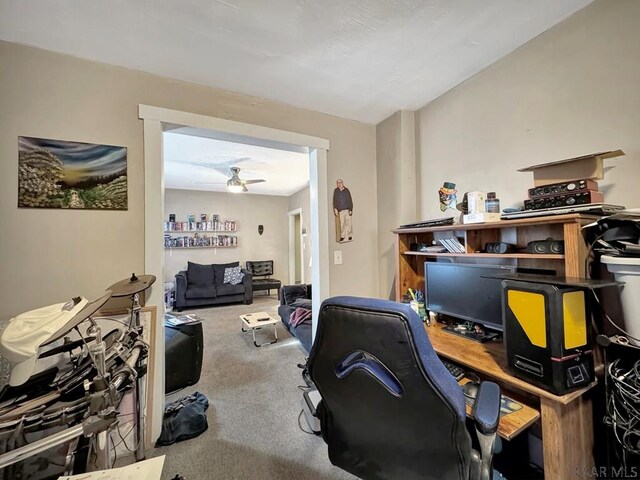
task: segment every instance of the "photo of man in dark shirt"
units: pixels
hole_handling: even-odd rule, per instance
[[[336,187],[334,191],[333,200],[334,215],[339,219],[339,242],[341,243],[349,241],[352,241],[352,224],[353,202],[349,189],[345,187],[342,179],[338,179],[336,182]],[[336,228],[338,228],[338,223],[336,223]]]

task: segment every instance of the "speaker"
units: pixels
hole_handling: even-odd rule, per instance
[[[193,385],[199,381],[201,373],[203,356],[203,335],[202,324],[199,320],[176,325],[165,322],[165,393],[170,393],[185,387]]]
[[[527,244],[527,253],[536,254],[564,254],[564,241],[553,240],[552,238],[547,238],[546,240],[538,241],[532,241]]]
[[[557,395],[562,395],[567,392],[590,384],[594,378],[594,363],[591,344],[590,312],[586,289],[574,286],[542,284],[543,283],[503,280],[503,305],[504,339],[508,367],[519,377]]]
[[[503,254],[515,251],[515,245],[503,242],[488,242],[485,246],[485,251],[488,253]]]

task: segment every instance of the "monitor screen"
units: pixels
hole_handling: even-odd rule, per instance
[[[515,273],[516,268],[511,266],[464,264],[433,262],[425,262],[425,280],[426,306],[428,310],[460,319],[479,323],[488,328],[502,331],[502,288],[500,279],[484,278],[487,276],[502,273]]]

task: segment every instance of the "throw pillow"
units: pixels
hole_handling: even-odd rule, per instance
[[[216,285],[220,285],[224,283],[224,272],[226,268],[236,267],[239,266],[239,262],[233,262],[225,264],[213,264],[214,276],[214,282]]]
[[[224,275],[224,284],[237,285],[241,283],[244,277],[244,273],[241,272],[241,266],[225,268]]]
[[[209,286],[213,285],[214,281],[214,271],[212,265],[203,265],[195,263],[188,262],[187,273],[187,282],[191,284]]]

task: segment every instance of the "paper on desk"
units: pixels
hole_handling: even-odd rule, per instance
[[[70,476],[62,476],[57,480],[160,480],[165,457],[164,455],[119,468],[91,472]]]

